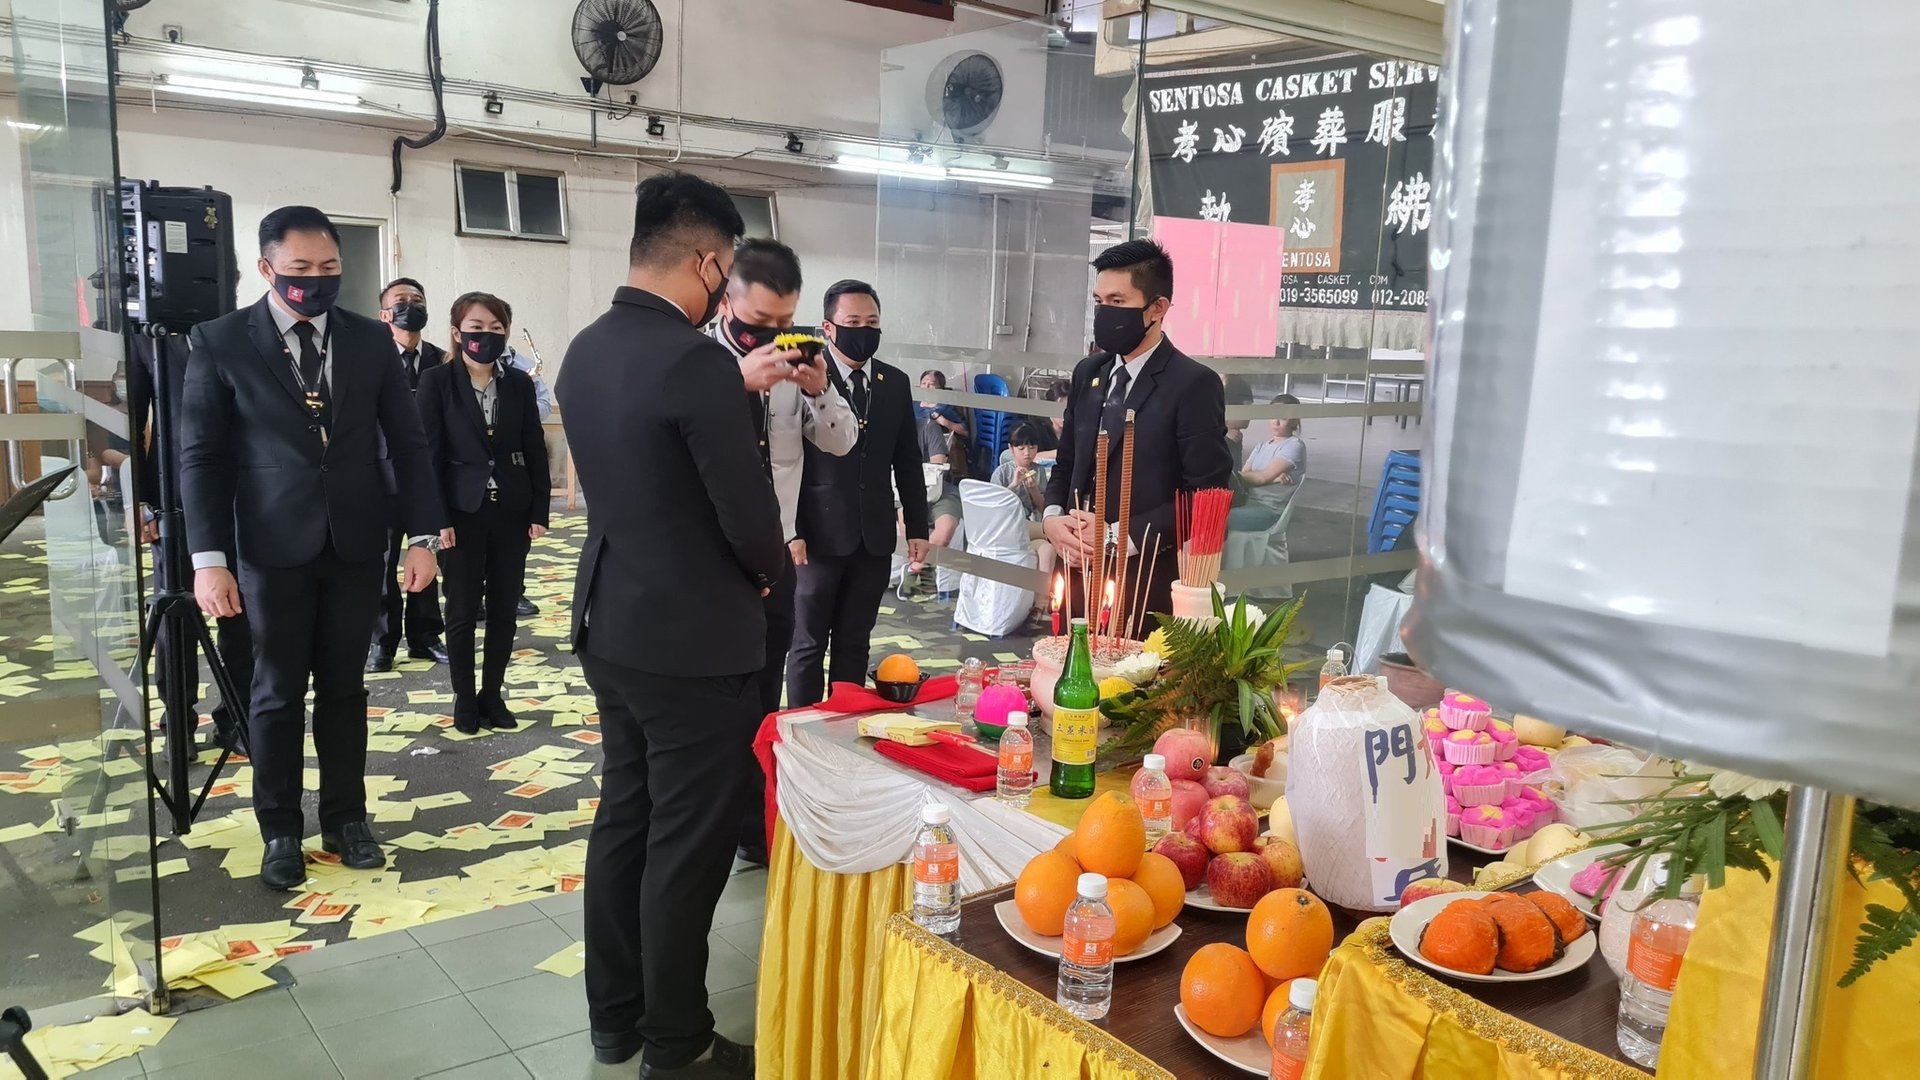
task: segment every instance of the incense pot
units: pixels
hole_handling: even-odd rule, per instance
[[[1038,639],[1031,650],[1034,667],[1029,694],[1037,704],[1043,717],[1050,723],[1053,709],[1053,689],[1063,671],[1070,641],[1065,635]],[[1116,674],[1115,664],[1144,652],[1144,644],[1139,641],[1103,636],[1099,649],[1092,651],[1095,680],[1103,680]],[[1100,724],[1103,730],[1110,726],[1104,715]]]
[[[1221,595],[1224,604],[1224,587],[1217,582],[1209,586],[1190,586],[1176,580],[1172,585],[1170,614],[1176,619],[1195,620],[1211,618],[1214,610],[1212,596]]]

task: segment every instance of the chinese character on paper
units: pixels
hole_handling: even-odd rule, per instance
[[[1407,181],[1397,182],[1390,195],[1384,223],[1394,227],[1397,234],[1405,232],[1410,228],[1415,236],[1426,230],[1431,225],[1431,186],[1422,173],[1417,173]]]
[[[1172,157],[1190,164],[1196,156],[1198,138],[1196,121],[1187,120],[1180,123],[1174,142]]]
[[[1405,141],[1404,130],[1406,106],[1406,98],[1394,97],[1378,101],[1372,108],[1369,129],[1364,141],[1388,144],[1393,141]]]
[[[1265,119],[1259,138],[1261,148],[1267,156],[1285,156],[1290,155],[1289,141],[1293,133],[1293,118],[1282,110],[1276,116]]]
[[[1325,109],[1320,116],[1314,137],[1311,141],[1316,154],[1333,155],[1334,151],[1348,141],[1345,131],[1346,126],[1343,109],[1337,106]]]
[[[1223,189],[1218,198],[1208,189],[1201,202],[1200,218],[1207,221],[1226,222],[1230,220],[1232,205]]]
[[[1303,179],[1296,189],[1292,201],[1298,212],[1294,217],[1287,231],[1303,240],[1310,238],[1316,227],[1316,223],[1306,216],[1313,206],[1315,197],[1315,182],[1311,179]]]
[[[1246,133],[1245,129],[1229,124],[1225,129],[1219,128],[1214,129],[1215,141],[1212,147],[1212,153],[1236,153],[1241,150]]]

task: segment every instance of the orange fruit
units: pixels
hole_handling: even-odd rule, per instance
[[[1076,838],[1075,834],[1069,833],[1052,850],[1066,855],[1078,864],[1078,857],[1075,844]]]
[[[1086,871],[1110,877],[1131,878],[1138,868],[1146,848],[1144,824],[1140,810],[1129,795],[1110,791],[1098,795],[1084,812],[1075,834],[1075,855]]]
[[[910,683],[917,682],[920,678],[920,670],[913,658],[903,653],[896,653],[888,656],[879,663],[875,674],[877,679],[882,681]]]
[[[1182,874],[1172,860],[1155,852],[1147,852],[1142,857],[1141,863],[1131,880],[1145,890],[1153,902],[1155,914],[1153,928],[1158,929],[1167,925],[1179,914],[1184,905],[1185,889]]]
[[[1115,917],[1114,951],[1116,956],[1128,955],[1138,950],[1154,929],[1155,905],[1145,889],[1129,879],[1109,878],[1107,902]]]
[[[1256,903],[1249,916],[1247,932],[1248,951],[1261,970],[1272,978],[1285,979],[1315,975],[1324,964],[1333,946],[1334,931],[1330,912],[1324,903],[1310,893],[1299,889],[1280,889],[1269,893]]]
[[[1189,960],[1182,974],[1180,999],[1189,1019],[1203,1030],[1218,1037],[1233,1038],[1246,1034],[1259,1020],[1267,997],[1259,970],[1246,951],[1225,943],[1213,943],[1200,947]]]
[[[1048,851],[1035,856],[1021,872],[1017,880],[1014,899],[1023,920],[1037,933],[1045,935],[1059,935],[1063,932],[1064,920],[1067,911],[1077,897],[1077,884],[1081,869],[1072,859],[1056,851]]]
[[[1289,992],[1294,980],[1284,980],[1275,985],[1268,997],[1261,1014],[1260,1023],[1260,1031],[1270,1047],[1273,1043],[1275,1027],[1279,1018],[1289,1007]]]

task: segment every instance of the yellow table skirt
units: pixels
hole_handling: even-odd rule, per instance
[[[1521,1078],[1555,1080],[1649,1080],[1646,1073],[1549,1034],[1442,983],[1401,959],[1390,943],[1387,918],[1367,920],[1335,950],[1321,974],[1307,1080],[1435,1080],[1497,1080]]]
[[[880,1007],[865,1076],[893,1080],[1003,1080],[1042,1076],[1055,1080],[1174,1080],[1171,1075],[1113,1037],[1064,1011],[1048,997],[918,927],[905,915],[895,915],[886,924],[881,954]]]
[[[784,820],[777,820],[770,854],[756,1006],[756,1067],[761,1080],[834,1080],[857,1077],[874,1025],[880,937],[889,916],[912,907],[912,870],[904,864],[862,875],[837,874],[816,869],[795,844]]]

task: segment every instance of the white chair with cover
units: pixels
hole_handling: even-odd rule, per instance
[[[1225,539],[1222,566],[1226,570],[1288,565],[1287,530],[1296,500],[1290,497],[1271,526],[1261,531],[1234,531],[1230,527]],[[1263,586],[1245,590],[1245,595],[1251,598],[1276,599],[1291,599],[1294,593],[1291,585]]]
[[[974,556],[1032,569],[1037,568],[1037,560],[1028,534],[1026,514],[1017,495],[1008,489],[982,481],[966,479],[959,486],[969,550]],[[1022,624],[1034,604],[1034,591],[967,573],[961,579],[954,619],[955,624],[990,637],[1001,637]]]

